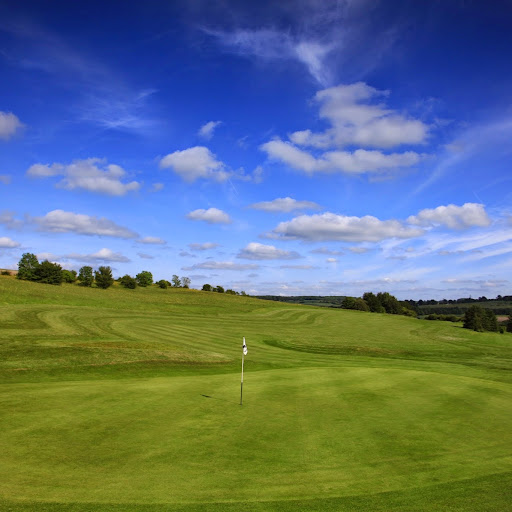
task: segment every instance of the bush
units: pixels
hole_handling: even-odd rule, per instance
[[[136,279],[127,274],[125,275],[119,279],[120,285],[124,287],[125,288],[131,289],[135,289],[137,285]]]
[[[35,276],[33,280],[44,284],[61,285],[63,278],[63,274],[61,266],[55,263],[52,263],[45,259],[35,270]]]
[[[161,280],[156,283],[161,289],[167,289],[168,287],[168,282],[165,280]]]
[[[70,283],[74,283],[77,279],[77,274],[75,270],[70,271],[68,270],[63,270],[62,273],[63,278],[63,282]]]
[[[139,286],[144,287],[149,286],[153,284],[153,277],[151,272],[147,271],[143,271],[136,275],[136,279],[137,283]]]

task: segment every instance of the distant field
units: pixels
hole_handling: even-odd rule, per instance
[[[252,510],[385,511],[512,511],[512,334],[474,333],[457,324],[424,321],[405,317],[280,303],[238,296],[177,289],[85,289],[74,285],[48,286],[0,275],[0,509],[7,511],[248,511]],[[246,336],[249,353],[245,358],[244,405],[240,406],[241,337]]]

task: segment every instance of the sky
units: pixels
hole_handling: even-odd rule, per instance
[[[116,278],[150,270],[155,280],[187,275],[198,290],[206,283],[255,295],[361,295],[368,291],[386,291],[404,300],[512,295],[512,65],[512,1],[443,0],[426,2],[365,0],[229,1],[25,1],[0,3],[0,267],[13,269],[26,251],[70,269],[110,265]]]

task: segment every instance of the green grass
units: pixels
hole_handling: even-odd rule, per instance
[[[497,511],[512,510],[512,336],[468,331],[455,324],[341,310],[300,306],[192,290],[158,289],[84,289],[71,285],[52,287],[1,276],[0,287],[0,510],[19,511],[225,511],[246,510]],[[240,406],[241,337],[246,336],[249,353],[245,360],[244,405]]]

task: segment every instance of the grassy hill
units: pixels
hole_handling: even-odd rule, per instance
[[[0,511],[237,511],[242,510],[503,511],[512,509],[512,334],[474,333],[447,322],[428,322],[411,318],[296,305],[191,290],[148,288],[98,290],[69,285],[54,287],[0,276]],[[246,336],[249,352],[245,359],[244,406],[240,406],[241,337]]]

